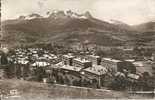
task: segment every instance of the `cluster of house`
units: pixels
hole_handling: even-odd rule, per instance
[[[14,64],[19,64],[24,65],[28,64],[32,66],[42,66],[40,67],[48,66],[52,63],[57,63],[58,57],[50,52],[51,51],[44,50],[41,48],[34,48],[22,49],[20,48],[15,50],[15,54],[12,55],[8,57],[9,62],[12,62]]]
[[[57,56],[48,50],[45,50],[41,48],[27,48],[25,49],[21,48],[17,48],[19,49],[15,49],[11,54],[6,54],[7,56],[7,61],[13,73],[16,73],[19,68],[19,70],[28,69],[32,69],[37,66],[40,67],[46,67],[51,65],[52,64],[58,63],[60,60]],[[0,77],[3,78],[4,78],[5,75],[4,70],[5,66],[2,67],[2,65],[5,65],[1,63],[5,61],[1,61],[5,58],[2,58],[2,56],[0,56],[0,66],[1,64],[0,71]]]

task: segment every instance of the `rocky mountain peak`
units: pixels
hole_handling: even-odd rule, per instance
[[[84,14],[84,16],[88,18],[92,18],[92,16],[90,12],[88,11],[87,10]]]

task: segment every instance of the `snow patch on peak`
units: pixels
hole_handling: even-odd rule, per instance
[[[47,11],[47,15],[50,15],[48,16],[56,19],[59,18],[74,18],[83,19],[87,19],[91,17],[92,17],[89,12],[87,12],[83,14],[79,14],[74,12],[70,10],[63,11],[59,10],[56,10],[52,11],[52,13],[48,12]]]
[[[112,19],[111,18],[108,22],[112,24],[119,25],[127,25],[125,23],[117,20]]]
[[[37,18],[42,18],[42,16],[38,14],[34,13],[31,14],[26,16],[19,16],[19,19],[22,20],[29,20]]]
[[[49,18],[60,19],[58,18],[62,19],[69,18],[84,19],[88,19],[93,17],[91,15],[88,11],[82,14],[79,14],[70,10],[62,11],[64,10],[54,10],[51,12],[49,11],[44,14],[46,15],[42,15],[42,16],[36,13],[33,13],[29,15],[25,16],[19,16],[19,19],[22,20],[30,20],[38,18]]]

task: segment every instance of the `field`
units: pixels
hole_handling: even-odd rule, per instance
[[[126,92],[121,92],[109,90],[102,89],[98,89],[84,88],[71,86],[59,85],[51,85],[42,83],[34,82],[29,82],[21,80],[17,80],[13,79],[15,80],[1,80],[0,83],[0,88],[1,94],[3,91],[3,95],[7,95],[8,96],[3,99],[10,100],[43,100],[60,99],[70,99],[68,98],[74,99],[72,98],[81,99],[96,99],[113,98],[129,98]],[[18,92],[17,96],[13,96],[10,94],[10,90],[17,90]]]

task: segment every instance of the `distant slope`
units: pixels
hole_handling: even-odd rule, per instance
[[[134,36],[136,37],[135,38],[133,42],[136,44],[139,44],[147,46],[151,46],[155,47],[155,22],[150,22],[152,21],[138,25],[135,25],[131,27],[135,30],[138,31],[139,34]]]
[[[155,48],[155,32],[151,31],[147,31],[149,32],[142,32],[141,34],[135,35],[135,39],[132,41],[136,44],[147,46],[154,46]]]
[[[150,31],[155,32],[155,22],[150,22],[152,21],[138,25],[134,25],[133,28],[136,30],[142,32],[140,31],[145,32],[149,32]]]

